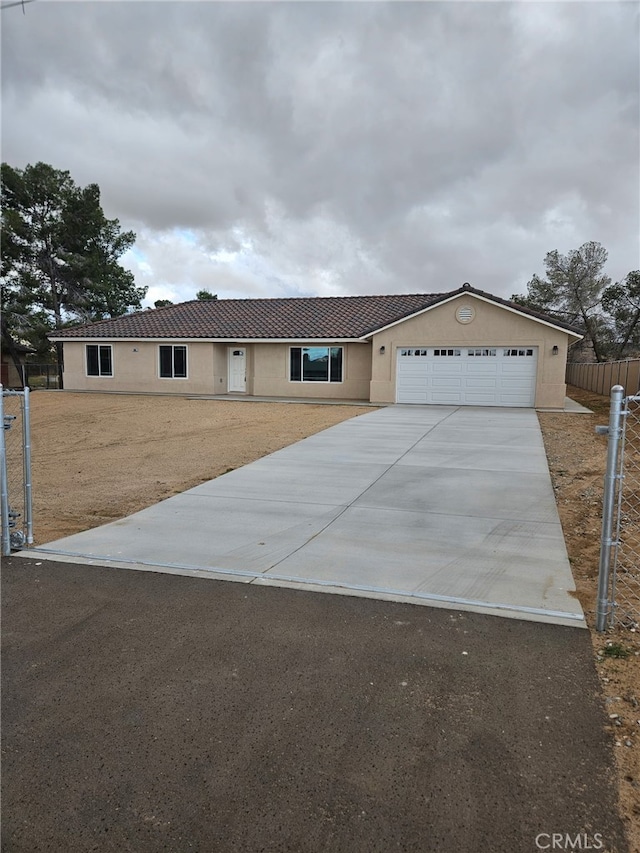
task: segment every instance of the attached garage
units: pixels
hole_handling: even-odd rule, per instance
[[[535,405],[538,347],[508,347],[495,345],[482,347],[456,347],[446,346],[397,348],[397,403],[524,407],[531,407]]]
[[[476,289],[466,284],[456,291],[441,296],[430,305],[372,333],[372,372],[370,400],[401,404],[510,407],[563,408],[566,393],[565,368],[569,346],[581,337],[578,331],[559,321]]]

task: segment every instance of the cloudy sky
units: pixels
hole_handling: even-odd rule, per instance
[[[501,297],[524,291],[533,272],[544,274],[544,255],[555,248],[564,253],[594,239],[609,251],[608,273],[615,282],[640,265],[639,70],[639,8],[636,2],[152,2],[66,2],[38,1],[2,10],[2,159],[18,169],[40,160],[69,171],[77,184],[99,183],[105,213],[137,233],[136,247],[121,260],[149,290],[146,305],[161,297],[183,302],[204,287],[222,298],[444,291],[468,281]]]

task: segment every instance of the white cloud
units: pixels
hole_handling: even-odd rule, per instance
[[[638,8],[629,3],[153,3],[81,3],[32,3],[23,15],[2,14],[3,159],[18,167],[40,160],[70,171],[78,184],[99,183],[105,212],[138,233],[137,249],[125,261],[153,298],[191,299],[201,287],[229,296],[395,292],[450,289],[465,280],[504,297],[523,287],[551,249],[566,251],[594,239],[610,250],[609,274],[616,280],[639,266],[638,67]]]

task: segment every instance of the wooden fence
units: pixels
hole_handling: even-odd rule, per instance
[[[571,363],[567,364],[566,379],[567,384],[609,397],[611,389],[614,385],[621,385],[625,390],[626,395],[638,394],[640,390],[640,359],[629,359],[620,361],[597,363]]]

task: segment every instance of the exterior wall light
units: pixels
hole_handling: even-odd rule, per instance
[[[380,345],[379,352],[380,354],[384,354],[385,352],[385,347],[383,344],[381,347]]]
[[[557,345],[554,345],[552,348],[552,354],[554,355],[558,355],[559,349]]]

